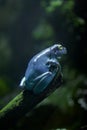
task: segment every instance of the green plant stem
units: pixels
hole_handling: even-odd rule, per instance
[[[9,122],[10,126],[16,123],[18,119],[19,119],[24,116],[27,112],[29,112],[40,102],[45,98],[52,92],[61,85],[62,82],[60,81],[62,81],[61,78],[62,80],[61,76],[59,77],[55,80],[54,81],[56,82],[51,83],[48,87],[44,92],[45,93],[42,93],[38,95],[34,95],[33,92],[26,90],[24,90],[19,94],[3,108],[2,109],[0,112],[0,129],[2,125],[2,127],[6,127],[6,124],[7,126]]]

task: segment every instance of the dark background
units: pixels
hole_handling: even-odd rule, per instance
[[[37,53],[43,49],[47,47],[56,43],[60,43],[66,47],[68,51],[67,55],[62,58],[60,62],[62,67],[62,71],[64,76],[64,82],[62,86],[55,92],[50,96],[43,101],[35,110],[28,115],[22,119],[16,124],[15,128],[10,128],[13,130],[19,129],[42,130],[77,130],[82,129],[80,130],[86,129],[87,119],[87,37],[87,13],[86,0],[36,0],[38,1],[32,0],[0,0],[0,108],[1,108],[20,92],[20,88],[18,86],[21,80],[24,75],[27,65],[30,59]]]

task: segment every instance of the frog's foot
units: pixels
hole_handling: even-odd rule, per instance
[[[19,87],[24,88],[26,79],[27,78],[23,77],[20,83]]]

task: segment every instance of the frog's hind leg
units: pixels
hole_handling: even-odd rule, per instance
[[[36,94],[38,94],[44,91],[48,85],[52,80],[54,76],[51,72],[45,72],[45,73],[37,77],[34,81],[37,82],[33,89],[33,92]]]

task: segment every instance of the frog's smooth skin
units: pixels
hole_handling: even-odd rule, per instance
[[[66,48],[59,44],[56,44],[42,51],[33,57],[28,64],[27,71],[26,69],[25,75],[21,81],[20,86],[21,87],[27,90],[33,91],[34,94],[39,94],[44,91],[53,79],[55,77],[56,73],[61,73],[61,67],[59,63],[58,58],[60,58],[62,55],[67,53]]]

